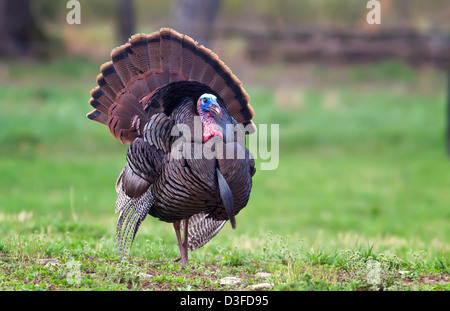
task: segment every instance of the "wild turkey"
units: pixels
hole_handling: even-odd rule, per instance
[[[112,50],[111,55],[112,60],[102,65],[97,80],[98,86],[91,91],[90,105],[96,109],[87,114],[88,118],[106,125],[114,137],[125,144],[130,144],[127,154],[127,163],[119,175],[116,184],[117,197],[116,211],[119,215],[117,227],[117,242],[121,258],[127,253],[143,220],[147,214],[173,224],[180,249],[182,269],[188,261],[188,250],[194,250],[204,245],[221,230],[228,219],[235,228],[235,216],[248,202],[255,170],[254,161],[241,134],[249,134],[256,130],[252,120],[254,112],[249,103],[249,97],[229,68],[210,50],[197,44],[194,40],[171,29],[164,28],[149,35],[139,34],[132,36],[126,44]],[[213,156],[207,157],[203,152],[199,155],[197,151],[206,149],[208,143]],[[201,119],[200,136],[195,133],[197,119]]]

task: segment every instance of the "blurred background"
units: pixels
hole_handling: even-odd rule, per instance
[[[164,27],[171,27],[190,36],[214,51],[243,83],[251,98],[256,124],[280,124],[279,166],[275,171],[257,171],[249,205],[238,215],[236,231],[227,227],[211,244],[253,248],[269,233],[292,236],[315,248],[330,248],[374,245],[375,249],[408,253],[416,249],[426,249],[431,253],[448,252],[450,244],[450,180],[448,155],[450,66],[450,1],[380,0],[381,24],[367,23],[367,1],[357,0],[246,0],[154,0],[114,1],[98,0],[80,1],[80,23],[68,24],[68,15],[76,6],[66,6],[73,1],[31,0],[0,0],[0,235],[40,233],[114,238],[116,216],[114,212],[116,179],[125,162],[126,147],[113,139],[106,127],[88,120],[84,115],[93,109],[87,104],[101,64],[109,60],[112,48],[125,43],[133,33],[150,33]],[[171,226],[148,218],[137,238],[174,240]]]

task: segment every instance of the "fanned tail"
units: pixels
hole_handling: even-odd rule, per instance
[[[161,30],[148,35],[138,34],[131,37],[127,43],[114,49],[111,53],[111,60],[102,65],[97,79],[98,87],[92,90],[89,104],[96,109],[87,114],[88,118],[108,126],[112,135],[124,143],[130,143],[137,137],[141,136],[144,127],[154,113],[163,111],[164,106],[156,109],[148,109],[148,102],[154,91],[170,83],[182,81],[195,81],[206,85],[215,91],[224,100],[227,111],[239,122],[244,125],[251,124],[250,133],[256,130],[252,121],[255,112],[249,104],[249,97],[243,88],[242,84],[225,64],[218,57],[215,53],[203,46],[199,46],[193,39],[168,28],[162,28]]]

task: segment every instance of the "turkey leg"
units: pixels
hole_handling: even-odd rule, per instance
[[[182,241],[181,236],[181,232],[180,227],[181,221],[176,221],[173,223],[174,229],[176,234],[181,256],[180,258],[182,264],[181,269],[184,269],[185,266],[188,262],[188,219],[185,220],[183,239],[185,241]]]

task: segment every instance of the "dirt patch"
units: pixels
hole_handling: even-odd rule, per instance
[[[406,286],[413,286],[414,284],[425,285],[447,284],[450,283],[450,274],[444,273],[440,273],[442,274],[431,274],[419,275],[417,279],[413,279],[408,277],[403,280],[403,285]]]

